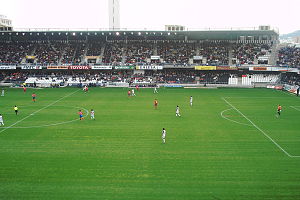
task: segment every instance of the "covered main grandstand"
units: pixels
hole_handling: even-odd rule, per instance
[[[149,86],[183,84],[203,85],[214,84],[229,86],[250,86],[281,83],[282,71],[298,74],[298,69],[287,66],[276,66],[278,47],[278,34],[275,30],[266,30],[221,30],[187,31],[93,31],[89,30],[83,31],[55,30],[30,30],[4,31],[0,32],[0,68],[2,72],[1,76],[2,82],[18,84],[22,82],[47,87],[54,86],[81,85],[86,84],[104,86],[127,86],[132,85]]]

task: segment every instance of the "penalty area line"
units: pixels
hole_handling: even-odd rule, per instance
[[[285,150],[275,141],[267,134],[253,122],[239,110],[229,102],[223,97],[222,98],[226,103],[240,114],[248,121],[258,130],[274,144],[283,152],[289,157],[294,158],[300,158],[300,156],[298,156],[292,155]]]
[[[36,111],[23,118],[22,119],[7,127],[0,131],[0,133],[2,133],[6,130],[13,127],[14,126],[19,123],[23,121],[33,115],[51,106],[65,98],[70,96],[79,91],[80,90],[76,90],[76,91],[66,95],[55,101]]]
[[[233,110],[233,108],[229,108],[229,109],[224,110],[220,113],[221,117],[232,122],[242,125],[249,126],[253,126],[251,124],[247,124],[236,121],[229,118],[225,116],[224,117],[224,112],[226,112],[230,110]]]
[[[300,111],[300,109],[296,107],[300,107],[298,106],[289,106],[292,108],[298,111]]]

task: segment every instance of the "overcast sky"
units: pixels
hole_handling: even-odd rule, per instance
[[[272,27],[278,28],[281,34],[300,30],[299,14],[300,0],[232,0],[120,0],[121,28],[133,29],[164,30],[164,25],[169,24],[176,24],[185,26],[190,30],[206,28],[253,27],[257,27],[260,25],[269,25]],[[4,15],[13,20],[13,26],[16,28],[104,28],[108,29],[108,0],[86,0],[82,1],[70,0],[0,0],[0,14]]]

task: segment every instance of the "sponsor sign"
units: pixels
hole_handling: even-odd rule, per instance
[[[271,68],[269,67],[249,67],[249,70],[252,71],[271,71]]]
[[[180,87],[184,87],[181,85],[164,85],[164,87],[176,87],[174,88]]]
[[[216,66],[195,66],[195,70],[216,70]]]
[[[238,68],[233,66],[218,66],[217,65],[216,70],[238,70]]]
[[[281,85],[267,85],[267,88],[271,89],[282,90],[283,88],[283,86]]]
[[[266,67],[253,67],[253,70],[256,71],[266,71],[269,69]]]
[[[115,69],[133,69],[136,67],[134,66],[114,66]]]
[[[259,55],[258,60],[262,60],[265,61],[269,60],[269,57],[267,56],[260,56]]]
[[[281,85],[277,85],[279,86],[275,86],[274,89],[278,90],[282,90],[283,88],[283,86]]]
[[[149,66],[145,65],[147,66],[136,66],[136,69],[139,70],[162,70],[163,68],[163,66]]]
[[[90,68],[97,70],[111,70],[112,68],[112,66],[93,66]]]
[[[160,58],[160,56],[151,56],[151,60],[159,60]]]
[[[284,86],[284,90],[285,90],[291,93],[295,93],[296,95],[298,87],[299,86],[294,85],[290,85],[286,84]]]
[[[68,69],[75,70],[86,70],[90,69],[90,66],[68,66]]]
[[[16,69],[16,66],[11,66],[7,65],[9,66],[0,66],[0,69],[3,70]]]
[[[86,59],[96,59],[100,58],[100,56],[85,56]]]
[[[35,59],[36,56],[26,56],[26,59]]]
[[[68,66],[47,66],[47,69],[68,69]]]
[[[42,66],[21,66],[21,69],[28,70],[37,70],[42,69]]]
[[[299,73],[299,69],[295,68],[281,67],[272,67],[271,70],[274,71],[288,72],[292,72]]]
[[[202,60],[203,58],[203,56],[193,56],[193,60]]]

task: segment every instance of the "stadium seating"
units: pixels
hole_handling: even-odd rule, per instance
[[[287,65],[291,67],[299,67],[300,65],[300,48],[294,45],[292,46],[285,47],[281,49],[280,48],[278,55],[278,59],[277,64],[280,65]]]
[[[22,62],[26,55],[30,55],[32,52],[34,48],[34,44],[32,43],[27,42],[17,43],[13,43],[9,42],[11,43],[0,43],[0,63],[7,63],[18,64]]]
[[[150,63],[148,62],[150,59],[152,54],[153,56],[154,54],[154,44],[150,42],[138,41],[131,41],[133,42],[128,42],[125,51],[126,63],[129,64],[141,64]]]
[[[251,85],[255,83],[266,83],[273,84],[278,82],[280,78],[280,75],[278,74],[247,74],[242,76],[242,85]]]
[[[298,74],[294,73],[283,73],[281,76],[281,82],[285,84],[296,85],[300,85],[300,76]]]
[[[254,62],[260,57],[258,56],[263,56],[267,54],[272,52],[271,49],[271,45],[267,44],[258,44],[249,43],[245,44],[237,44],[233,45],[232,50],[232,57],[236,60],[236,64],[258,64]]]
[[[101,40],[97,41],[73,40],[69,41],[65,40],[53,41],[37,41],[20,43],[6,42],[0,43],[0,63],[21,63],[32,62],[43,65],[56,64],[85,64],[85,56],[99,56],[98,63],[106,65],[141,65],[148,64],[170,65],[184,67],[192,64],[211,65],[229,65],[231,57],[235,62],[232,64],[254,64],[258,57],[271,53],[271,45],[265,44],[232,44],[227,42],[215,41],[204,41],[200,42],[194,41],[184,41],[162,40],[156,41],[140,40],[126,41],[122,40],[104,41]],[[289,49],[284,49],[280,55],[280,63],[290,63],[294,65],[299,64],[299,50],[292,51]],[[25,59],[25,55],[35,56],[34,61]],[[294,55],[298,56],[294,62],[289,55]],[[201,60],[194,60],[194,56],[201,57]],[[151,56],[156,56],[159,58],[151,60]]]

